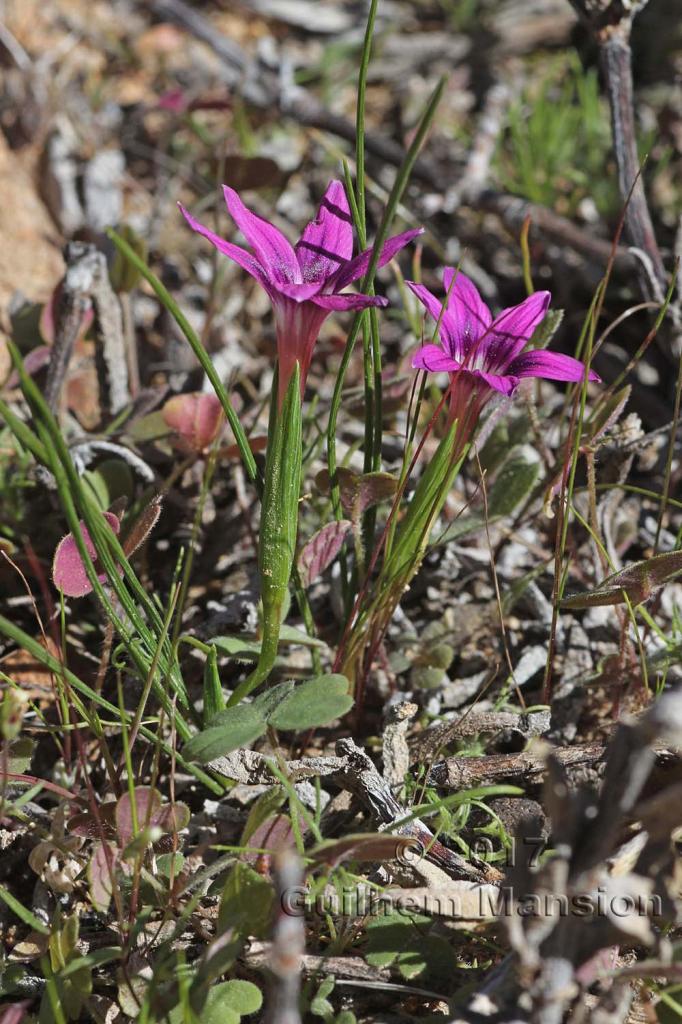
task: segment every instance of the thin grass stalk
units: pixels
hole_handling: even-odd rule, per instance
[[[36,427],[47,458],[47,466],[54,476],[64,512],[89,580],[108,617],[122,637],[132,659],[144,680],[163,624],[160,614],[140,583],[115,535],[103,518],[99,507],[83,488],[58,425],[34,382],[26,372],[16,346],[8,341],[11,355],[19,374],[23,392],[36,417]],[[148,653],[147,658],[138,650],[128,629],[121,620],[100,581],[82,536],[76,502],[79,507],[108,580],[123,609],[143,640]],[[164,663],[162,674],[168,674],[173,688],[185,708],[189,708],[189,700],[177,664]],[[117,563],[122,568],[127,582],[152,623],[153,631],[147,627],[134,600],[118,574]],[[163,705],[165,695],[159,684],[155,683],[157,695]],[[189,734],[188,727],[180,715],[182,732]],[[166,645],[165,658],[172,657],[170,645]]]
[[[146,651],[141,651],[127,627],[120,619],[99,579],[81,533],[79,517],[72,499],[67,476],[61,463],[50,454],[50,467],[56,480],[66,518],[93,588],[100,599],[110,620],[121,636],[127,651],[143,680],[147,675],[154,657],[153,652],[158,641],[158,635],[147,629],[119,576],[107,545],[106,524],[98,521],[99,509],[94,512],[88,498],[84,500],[82,508],[84,518],[102,565],[119,597],[123,594],[123,606],[129,605],[132,611],[129,617],[142,636]],[[189,708],[189,700],[177,667],[167,661],[169,651],[166,651],[161,676],[172,673],[171,679],[174,691],[182,700],[185,707]],[[159,679],[154,678],[154,688],[158,701],[170,713],[171,705]],[[176,712],[179,733],[186,739],[190,736],[190,730],[181,713]],[[37,424],[40,431],[43,425]]]
[[[664,474],[663,497],[659,510],[654,545],[654,554],[658,551],[659,543],[665,514],[669,498],[673,461],[675,449],[675,444],[680,417],[682,394],[682,352],[678,361],[678,368],[675,391],[674,409],[666,457],[666,462]]]
[[[61,675],[73,690],[85,697],[94,705],[104,709],[112,715],[114,724],[120,723],[120,715],[117,707],[97,693],[48,651],[34,638],[21,629],[0,613],[0,632],[28,653],[55,675]],[[215,793],[223,794],[225,787],[192,763],[187,761],[177,751],[174,756],[182,768]],[[78,701],[75,707],[99,740],[104,735],[103,726],[98,717],[92,718],[85,705]],[[146,740],[169,756],[173,753],[171,747],[155,733],[145,726],[140,725],[139,732]],[[130,717],[132,713],[125,712]]]
[[[443,75],[433,91],[426,106],[411,144],[398,171],[375,239],[373,255],[360,288],[364,294],[368,294],[368,288],[373,286],[380,254],[386,240],[398,206],[408,183],[412,170],[435,116],[446,82]],[[327,456],[333,511],[337,519],[343,518],[337,477],[336,436],[338,416],[345,377],[361,325],[362,314],[358,314],[354,319],[346,344],[337,376],[331,403],[327,432]]]
[[[255,460],[246,436],[232,405],[229,396],[218,375],[211,359],[195,332],[175,301],[162,283],[126,241],[112,229],[108,229],[107,235],[117,248],[135,267],[150,285],[164,307],[177,323],[206,374],[222,406],[233,433],[246,472],[252,482],[258,482],[258,472]]]

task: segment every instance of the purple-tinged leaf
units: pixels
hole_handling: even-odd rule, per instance
[[[70,532],[61,540],[56,549],[53,561],[52,576],[55,587],[69,597],[81,597],[91,592],[93,588],[89,580],[74,537]],[[87,550],[94,562],[97,556],[96,550],[85,524],[81,520],[80,525],[81,534]],[[110,512],[104,512],[103,515],[113,532],[118,535],[120,529],[120,521],[117,516]],[[106,574],[101,574],[97,577],[102,583],[107,580]]]
[[[184,451],[201,453],[205,451],[217,437],[223,425],[224,416],[221,404],[215,395],[202,393],[188,393],[174,396],[165,403],[161,411],[165,424],[175,432],[177,445]]]
[[[345,467],[340,467],[337,472],[341,502],[344,509],[355,523],[366,510],[382,502],[393,498],[397,489],[397,478],[389,473],[379,471],[365,474],[359,474]],[[322,493],[330,494],[329,474],[327,470],[321,470],[316,477],[316,484]]]
[[[42,310],[39,323],[39,328],[41,336],[51,347],[54,343],[59,312],[59,307],[63,285],[59,283],[53,292],[50,298]],[[87,306],[81,316],[76,341],[84,338],[94,319],[94,312],[91,306]]]
[[[29,999],[5,1004],[0,1011],[0,1024],[21,1024],[28,1013],[32,1000]]]
[[[68,820],[66,828],[69,833],[86,838],[96,839],[100,841],[116,841],[115,814],[116,804],[114,800],[108,800],[98,806],[96,817],[90,809],[72,815]]]
[[[310,853],[314,864],[335,867],[348,860],[357,861],[385,862],[396,859],[403,863],[415,863],[424,857],[424,848],[418,839],[410,836],[389,835],[385,833],[361,833],[353,835],[349,835],[339,840],[332,840],[321,843]]]
[[[156,495],[148,504],[127,532],[122,545],[126,558],[136,551],[146,539],[158,520],[161,511],[162,495]]]
[[[294,840],[294,834],[289,816],[281,813],[277,813],[269,817],[256,828],[250,837],[247,844],[249,849],[240,858],[256,868],[263,866],[269,867],[270,855],[288,846],[293,846]],[[299,825],[303,834],[306,830],[307,826],[304,820],[299,817]],[[263,850],[267,853],[259,853],[258,850]]]
[[[142,829],[147,825],[155,825],[155,817],[161,809],[162,803],[162,798],[158,791],[150,787],[142,787],[138,786],[135,790],[135,807],[138,830]],[[121,796],[116,805],[115,819],[119,846],[124,849],[130,842],[135,834],[132,805],[129,793],[125,793]]]
[[[116,884],[115,875],[118,857],[118,852],[113,845],[106,843],[96,843],[87,870],[89,895],[96,911],[103,914],[107,912],[111,901],[114,885]]]
[[[632,390],[630,384],[626,386],[608,398],[586,424],[585,433],[588,445],[592,445],[614,426],[624,409]],[[582,446],[585,447],[585,441]]]
[[[361,515],[368,509],[382,502],[393,499],[397,490],[398,482],[396,477],[386,472],[377,471],[361,475],[359,483],[358,510]]]
[[[41,345],[28,352],[23,361],[23,367],[25,371],[29,376],[33,376],[49,364],[52,353],[51,345]],[[15,369],[10,374],[5,383],[8,389],[16,388],[19,384],[20,379],[18,371]]]
[[[155,825],[160,828],[163,832],[173,836],[186,828],[190,820],[191,814],[188,806],[181,802],[177,802],[163,805],[159,811],[152,815],[150,824]]]
[[[658,555],[631,565],[605,578],[597,588],[582,594],[569,595],[562,602],[562,608],[580,609],[598,606],[607,606],[625,603],[627,597],[634,606],[643,603],[657,590],[682,572],[682,549]]]
[[[307,587],[324,572],[337,556],[347,535],[352,529],[352,523],[348,520],[340,520],[328,524],[318,531],[304,547],[300,553],[298,566],[303,586]]]

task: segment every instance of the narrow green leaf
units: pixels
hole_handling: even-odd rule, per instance
[[[164,307],[176,321],[211,383],[225,413],[235,438],[239,452],[249,478],[254,482],[257,478],[257,469],[254,457],[245,434],[231,403],[229,396],[211,359],[195,332],[175,301],[166,288],[127,241],[110,228],[106,233],[118,250],[150,285]]]
[[[203,681],[203,720],[205,725],[217,714],[226,708],[218,670],[216,646],[211,645],[210,649],[205,661]]]
[[[288,383],[281,409],[277,409],[278,379],[275,374],[270,414],[258,553],[262,609],[262,632],[260,656],[256,668],[237,688],[228,702],[228,707],[234,706],[267,679],[275,663],[282,619],[294,562],[298,524],[298,507],[301,479],[302,451],[302,423],[299,363],[297,363]]]
[[[50,929],[29,910],[22,905],[4,886],[0,885],[0,897],[20,920],[34,930],[43,935],[50,935]]]
[[[404,519],[398,528],[392,548],[381,573],[391,587],[394,583],[402,589],[402,578],[409,574],[409,579],[420,562],[428,542],[431,531],[463,460],[463,455],[457,460],[453,459],[457,425],[453,423],[423,473],[412,496]]]

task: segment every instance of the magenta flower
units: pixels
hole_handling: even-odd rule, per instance
[[[387,306],[387,300],[382,297],[339,293],[366,273],[373,254],[372,247],[353,258],[353,236],[351,215],[344,187],[340,181],[331,181],[315,218],[307,226],[294,247],[274,225],[250,212],[233,189],[223,186],[228,211],[251,248],[251,252],[221,238],[198,222],[180,205],[181,210],[190,226],[209,240],[221,252],[237,263],[261,284],[271,299],[275,316],[279,370],[279,397],[280,407],[296,362],[300,364],[302,391],[305,384],[313,349],[323,322],[334,311],[358,310],[373,306]],[[387,240],[381,251],[379,266],[384,265],[424,229],[406,231]]]
[[[443,346],[428,344],[419,349],[413,359],[413,367],[434,372],[444,371],[453,374],[450,396],[450,420],[458,419],[468,431],[473,428],[483,406],[496,393],[511,397],[523,377],[538,377],[561,381],[582,381],[585,375],[585,365],[574,357],[542,350],[523,351],[535,330],[545,317],[552,296],[546,291],[535,292],[519,305],[505,309],[495,318],[482,300],[473,282],[461,272],[446,267],[442,278],[448,299],[444,313],[441,302],[424,286],[410,281],[406,283],[436,321],[440,319],[439,334]],[[587,378],[599,382],[599,376],[590,369]]]

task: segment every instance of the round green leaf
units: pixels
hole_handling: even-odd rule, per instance
[[[196,735],[184,746],[183,755],[189,760],[206,763],[223,756],[251,742],[266,731],[266,721],[258,706],[250,705],[240,705],[221,712],[212,719],[209,727]]]
[[[348,692],[349,683],[345,676],[333,674],[314,678],[296,687],[268,716],[268,724],[280,730],[293,731],[306,729],[326,724],[343,715],[351,708],[354,702]]]
[[[234,979],[214,986],[210,991],[201,1014],[202,1024],[224,1024],[226,1012],[230,1011],[239,1017],[244,1016],[257,1012],[262,1006],[263,998],[260,990],[253,983],[238,979]]]

